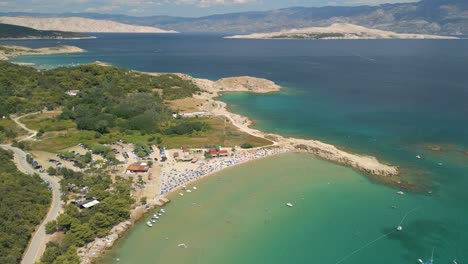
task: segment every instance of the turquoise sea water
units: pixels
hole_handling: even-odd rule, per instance
[[[289,211],[277,210],[274,218],[287,220],[271,222],[265,227],[256,222],[247,224],[248,232],[240,226],[231,227],[236,239],[229,233],[204,237],[198,253],[189,250],[187,258],[172,262],[169,257],[181,253],[164,242],[156,231],[147,232],[146,226],[139,226],[120,242],[118,250],[111,253],[123,260],[143,254],[134,247],[138,245],[150,252],[159,252],[161,262],[178,263],[222,263],[286,263],[336,263],[339,259],[389,230],[411,209],[420,208],[406,219],[403,232],[385,238],[357,253],[342,263],[416,263],[418,257],[429,256],[434,247],[437,263],[450,263],[457,256],[462,264],[468,260],[468,194],[466,190],[468,184],[468,135],[468,41],[395,40],[369,41],[226,40],[214,35],[175,35],[169,36],[147,35],[101,35],[97,40],[61,41],[87,49],[88,53],[69,55],[15,58],[22,62],[34,62],[46,67],[90,62],[98,60],[143,71],[181,72],[212,79],[229,76],[249,75],[273,80],[287,88],[282,93],[264,95],[246,94],[226,94],[221,99],[229,104],[232,110],[253,118],[257,128],[285,135],[320,139],[359,153],[367,153],[400,167],[405,174],[432,190],[432,194],[411,194],[396,197],[394,190],[372,182],[351,170],[306,157],[278,157],[269,166],[277,169],[272,172],[254,163],[248,165],[250,170],[258,172],[251,179],[267,179],[274,184],[282,183],[286,174],[293,184],[282,186],[281,191],[292,195],[303,192],[305,200],[320,200],[320,206],[310,203],[303,207],[304,217],[290,217]],[[206,180],[204,191],[193,195],[189,205],[177,200],[167,208],[174,213],[161,223],[161,229],[171,229],[171,236],[182,237],[193,228],[201,228],[204,233],[193,233],[198,237],[225,229],[226,206],[232,209],[237,221],[245,221],[241,212],[245,209],[253,219],[263,219],[265,206],[283,205],[284,201],[275,191],[263,193],[270,195],[259,200],[259,208],[249,206],[250,196],[262,190],[262,180],[249,190],[247,179],[234,177],[247,173],[241,169],[234,169],[218,177]],[[234,199],[231,193],[219,192],[210,197],[218,197],[213,203],[206,201],[206,190],[214,191],[218,178],[234,181],[239,199]],[[200,220],[184,222],[182,231],[172,223],[174,218],[189,219],[195,213],[185,207],[204,200],[207,208],[197,211]],[[53,41],[8,42],[38,47],[57,43]],[[313,187],[327,181],[340,183],[339,187],[318,190]],[[288,160],[288,174],[274,172],[281,171],[280,160]],[[155,263],[151,255],[140,258],[140,263]],[[442,151],[429,151],[428,145],[442,146]],[[396,211],[388,208],[395,203],[400,206]],[[214,225],[196,225],[208,221]],[[227,187],[219,183],[222,190]]]

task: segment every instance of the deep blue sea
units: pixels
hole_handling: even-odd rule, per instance
[[[54,67],[99,61],[147,72],[182,72],[198,77],[213,79],[232,76],[248,75],[270,79],[285,87],[281,93],[262,95],[242,93],[225,94],[221,99],[234,111],[253,118],[258,129],[290,136],[319,139],[355,152],[373,155],[386,162],[399,166],[403,173],[431,189],[432,194],[415,194],[415,202],[423,200],[423,213],[416,212],[408,225],[416,228],[402,239],[398,254],[413,256],[412,252],[436,252],[436,263],[450,263],[457,257],[460,263],[468,262],[468,40],[246,40],[224,39],[218,35],[153,35],[99,34],[97,39],[69,40],[0,41],[0,44],[14,44],[35,47],[63,44],[80,46],[89,52],[80,54],[14,58],[19,62],[34,62],[39,67]],[[372,258],[372,249],[366,253],[377,263],[396,263],[378,259],[386,247],[380,247]],[[402,257],[399,263],[417,263]],[[436,145],[441,151],[429,150]],[[363,263],[350,259],[347,263]],[[351,215],[344,221],[354,221]]]

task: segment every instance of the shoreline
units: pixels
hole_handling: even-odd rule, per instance
[[[382,180],[386,178],[391,180],[390,184],[401,188],[405,186],[399,179],[394,177],[400,174],[398,167],[393,166],[382,163],[375,157],[351,153],[341,150],[335,146],[317,140],[288,137],[262,131],[252,128],[253,121],[246,117],[229,111],[226,103],[217,100],[223,92],[272,93],[282,91],[282,87],[269,80],[245,76],[240,77],[224,78],[217,81],[196,78],[186,74],[176,73],[180,77],[190,80],[203,91],[199,94],[194,94],[192,98],[204,100],[203,105],[199,106],[199,110],[205,111],[214,116],[223,116],[242,132],[271,141],[271,145],[239,151],[246,155],[253,155],[253,158],[233,163],[228,166],[220,166],[209,172],[177,186],[162,195],[160,190],[159,194],[154,197],[149,197],[147,205],[141,205],[131,209],[129,219],[114,226],[106,236],[98,238],[77,250],[80,257],[80,263],[92,263],[114,245],[115,241],[123,236],[127,230],[145,216],[147,212],[161,205],[159,201],[166,196],[173,195],[187,185],[192,185],[198,181],[209,177],[226,169],[257,160],[281,154],[295,152],[312,154],[316,157],[321,159],[350,167],[366,174],[374,176],[384,183],[390,183]],[[259,152],[264,152],[265,156],[255,156]],[[158,75],[162,73],[143,73],[151,75]],[[103,66],[108,66],[104,62],[98,62]],[[159,178],[162,183],[162,169]],[[47,53],[38,55],[47,55],[56,53]],[[265,154],[275,150],[279,152]],[[215,159],[223,162],[222,158]],[[20,56],[25,54],[17,54]]]
[[[63,54],[82,53],[87,51],[78,47],[74,46],[63,45],[50,47],[39,48],[35,49],[22,46],[12,45],[0,45],[0,61],[10,61],[10,58],[21,56],[39,56],[46,55]]]
[[[158,207],[163,207],[159,204],[160,198],[165,199],[180,192],[190,186],[225,170],[234,168],[238,165],[245,164],[269,157],[290,153],[300,153],[311,154],[320,159],[353,168],[367,175],[374,176],[385,184],[384,178],[392,179],[400,174],[399,168],[381,163],[374,157],[349,153],[339,149],[333,145],[327,144],[320,141],[295,138],[264,132],[250,127],[254,122],[248,118],[228,111],[226,103],[216,100],[222,92],[238,92],[269,93],[281,91],[282,87],[268,80],[251,77],[241,77],[225,78],[217,81],[195,78],[186,74],[176,73],[180,77],[191,80],[202,89],[202,93],[191,98],[202,99],[206,102],[198,108],[215,116],[224,116],[235,126],[240,130],[253,136],[260,137],[272,142],[270,145],[252,149],[242,150],[240,155],[253,155],[253,158],[224,166],[220,166],[206,174],[200,175],[178,185],[164,193],[161,192],[163,186],[161,184],[160,194],[149,200],[147,206],[139,206],[131,210],[132,218],[115,226],[111,231],[109,235],[103,238],[99,238],[80,249],[79,255],[83,264],[92,263],[111,249],[116,241],[123,236],[129,228],[138,223],[151,211]],[[162,184],[164,175],[163,167],[170,170],[179,175],[183,175],[187,171],[177,171],[174,166],[167,162],[161,169],[159,179]],[[398,178],[391,182],[400,188],[406,186]],[[214,162],[224,163],[224,158],[216,158]],[[266,155],[259,157],[255,155],[259,152],[264,152]],[[145,73],[152,75],[157,75],[161,73]],[[235,159],[234,155],[226,158]],[[279,152],[267,152],[276,150]],[[242,85],[248,84],[248,87]]]
[[[396,176],[400,173],[398,167],[393,166],[382,163],[376,158],[372,156],[351,153],[340,149],[333,145],[316,140],[281,136],[277,134],[264,132],[251,127],[253,121],[246,117],[235,113],[229,112],[227,104],[221,101],[216,100],[222,92],[247,92],[262,93],[277,92],[281,90],[279,86],[270,81],[263,79],[253,78],[259,82],[256,85],[258,90],[252,89],[231,89],[225,86],[223,90],[218,89],[219,81],[215,82],[210,80],[190,77],[193,82],[207,92],[192,97],[207,100],[199,109],[206,111],[215,116],[223,116],[230,120],[232,124],[242,131],[256,137],[261,137],[274,143],[270,146],[288,147],[308,152],[327,160],[336,162],[340,164],[346,165],[365,173],[377,176]],[[265,82],[270,82],[274,86],[266,87],[259,87],[268,83]],[[185,77],[188,75],[180,75]]]

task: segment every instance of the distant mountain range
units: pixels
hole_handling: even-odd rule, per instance
[[[247,33],[280,31],[285,29],[323,26],[327,26],[337,23],[348,23],[372,28],[404,33],[434,34],[443,35],[461,34],[468,35],[468,0],[424,0],[414,3],[386,4],[375,6],[338,6],[316,7],[294,7],[268,11],[233,13],[194,18],[162,16],[134,17],[130,16],[88,13],[42,14],[20,13],[0,13],[0,15],[17,16],[23,15],[38,16],[70,17],[70,16],[110,20],[128,24],[150,26],[183,32]]]
[[[58,31],[54,31],[36,30],[31,28],[13,25],[5,24],[0,23],[0,39],[17,39],[17,38],[21,39],[28,38],[34,39],[41,38],[55,39],[72,38],[84,38],[89,36],[79,33]]]

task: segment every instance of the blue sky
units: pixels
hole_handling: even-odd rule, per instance
[[[51,13],[74,12],[92,12],[122,14],[138,16],[155,15],[188,16],[202,16],[214,14],[225,13],[248,11],[265,10],[295,6],[314,6],[337,5],[376,5],[384,3],[411,2],[416,0],[308,0],[125,0],[30,0],[0,0],[0,12],[32,12]]]

